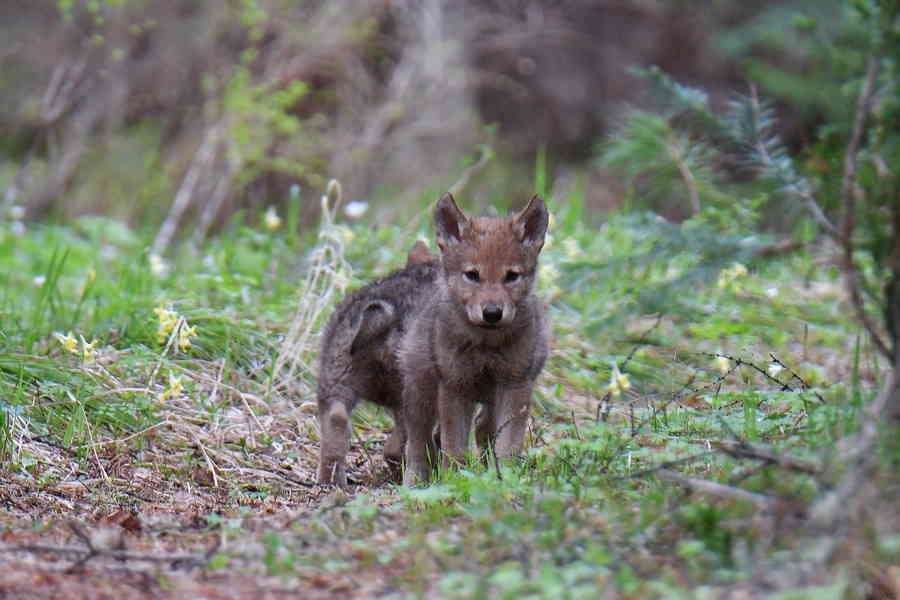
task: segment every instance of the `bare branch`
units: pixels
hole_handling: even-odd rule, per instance
[[[845,155],[844,172],[841,190],[842,212],[839,241],[843,250],[843,267],[845,283],[856,316],[868,332],[877,350],[885,357],[891,358],[891,353],[871,316],[866,311],[861,291],[860,276],[854,258],[854,249],[853,235],[855,227],[856,183],[857,157],[873,95],[880,64],[880,58],[876,53],[868,58],[866,74],[862,89],[858,98],[852,133]]]
[[[752,362],[745,360],[741,358],[722,353],[716,353],[700,352],[698,354],[712,358],[724,358],[730,361],[739,367],[745,365],[750,367],[774,383],[780,386],[781,390],[791,392],[796,391],[788,384],[781,381],[767,372],[767,370],[763,369]]]
[[[671,470],[671,468],[685,465],[702,460],[708,459],[717,453],[713,451],[703,451],[703,452],[678,459],[664,462],[652,467],[626,475],[610,477],[610,480],[613,481],[642,478],[666,470]]]
[[[822,467],[814,461],[798,458],[782,453],[776,453],[768,449],[742,441],[738,442],[714,441],[713,446],[732,457],[757,459],[786,469],[814,475],[821,472]]]
[[[688,477],[671,470],[662,470],[657,473],[657,477],[682,485],[700,493],[727,499],[747,501],[762,510],[773,511],[783,506],[784,500],[749,491],[708,480]]]
[[[222,124],[218,123],[209,129],[184,178],[166,218],[152,243],[152,254],[160,255],[165,251],[176,231],[182,216],[190,204],[193,197],[195,188],[201,177],[207,177],[210,166],[214,159],[221,135]]]
[[[900,406],[900,379],[898,379],[899,365],[895,364],[877,398],[866,407],[861,429],[850,441],[850,446],[846,453],[848,460],[847,472],[835,488],[816,502],[810,510],[812,522],[821,526],[833,526],[837,523],[846,522],[850,515],[847,505],[858,493],[860,488],[871,476],[877,464],[877,453],[875,447],[878,437],[879,426],[893,407]]]
[[[473,164],[464,169],[460,176],[452,186],[447,190],[451,194],[458,197],[467,186],[473,176],[477,175],[493,158],[494,154],[490,147],[483,145],[480,149],[480,155],[478,160]]]
[[[792,378],[798,381],[801,385],[803,390],[808,390],[812,388],[803,378],[787,365],[782,362],[774,353],[770,353],[770,357],[772,358],[773,362],[789,372]],[[812,392],[820,402],[824,404],[825,402],[824,398],[817,392]]]
[[[811,193],[800,193],[800,197],[806,205],[807,209],[814,219],[833,240],[838,240],[839,236],[839,231],[829,220]]]
[[[674,162],[685,185],[688,191],[690,205],[692,215],[698,215],[701,209],[699,193],[697,187],[695,178],[684,156],[686,150],[682,143],[682,147],[678,147],[677,140],[670,139],[667,144],[667,149],[671,158]]]
[[[26,545],[0,546],[0,553],[26,552],[31,553],[48,553],[75,556],[82,558],[86,556],[102,556],[115,559],[147,562],[161,564],[169,564],[173,566],[202,566],[212,556],[204,554],[183,554],[161,555],[146,554],[121,550],[93,550],[79,547],[36,544],[24,544]]]

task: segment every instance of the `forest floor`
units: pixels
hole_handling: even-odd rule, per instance
[[[314,392],[318,330],[343,291],[400,265],[416,236],[429,237],[427,229],[331,225],[299,237],[238,224],[199,248],[181,247],[164,260],[146,255],[146,237],[112,221],[91,217],[65,226],[30,226],[22,233],[0,222],[0,418],[0,598],[333,598],[404,597],[465,598],[890,598],[900,594],[900,446],[895,439],[878,448],[883,466],[865,490],[866,510],[849,531],[832,531],[809,519],[809,509],[843,474],[842,449],[886,373],[852,318],[828,247],[807,247],[784,255],[700,258],[688,248],[655,261],[639,259],[657,252],[645,221],[613,216],[598,233],[576,217],[559,216],[544,254],[539,293],[548,303],[553,326],[552,355],[539,382],[525,453],[519,460],[446,471],[429,487],[410,489],[389,483],[380,451],[392,421],[382,410],[364,404],[355,413],[347,491],[314,484],[318,442]],[[627,376],[629,384],[610,388],[616,370]]]

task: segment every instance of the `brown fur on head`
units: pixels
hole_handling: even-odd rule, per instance
[[[434,214],[437,243],[440,248],[443,280],[455,304],[465,311],[465,317],[469,324],[484,328],[501,328],[514,323],[519,302],[528,297],[534,281],[538,255],[543,245],[548,224],[549,215],[542,199],[536,194],[524,209],[510,217],[482,217],[470,218],[461,211],[450,194],[446,192],[438,202]]]

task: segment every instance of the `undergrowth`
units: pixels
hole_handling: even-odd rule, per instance
[[[829,481],[822,477],[834,443],[856,427],[861,408],[878,383],[879,362],[845,309],[835,269],[807,250],[769,258],[755,251],[770,240],[719,230],[701,215],[679,227],[646,213],[610,214],[598,232],[589,225],[577,193],[557,207],[542,263],[538,293],[550,304],[554,351],[540,383],[525,455],[510,463],[476,461],[423,489],[381,486],[380,447],[391,419],[371,405],[356,410],[353,456],[355,491],[325,493],[318,508],[285,528],[267,528],[247,547],[248,512],[239,505],[289,501],[310,492],[318,444],[313,388],[318,329],[343,291],[401,264],[414,239],[430,235],[422,219],[412,226],[377,228],[336,222],[331,210],[319,230],[289,235],[281,222],[261,215],[256,227],[236,223],[200,247],[185,245],[163,260],[146,254],[149,237],[106,219],[90,218],[67,226],[30,224],[22,231],[0,223],[0,310],[3,326],[0,342],[0,444],[7,476],[45,486],[92,480],[94,501],[139,508],[130,478],[119,473],[114,454],[129,453],[161,498],[176,499],[176,490],[213,492],[205,520],[223,542],[208,568],[255,570],[280,579],[340,587],[347,578],[383,580],[392,593],[462,598],[595,597],[604,589],[623,597],[696,597],[697,590],[749,586],[761,564],[797,560],[791,520]],[[726,451],[749,443],[814,464],[807,473]],[[697,493],[665,478],[670,474],[718,482],[747,493],[750,500]],[[820,590],[850,590],[850,575],[822,582]],[[785,577],[780,588],[816,589],[815,581]],[[778,512],[760,512],[754,497],[779,498]]]

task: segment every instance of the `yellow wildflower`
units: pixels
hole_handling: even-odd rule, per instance
[[[183,321],[179,330],[178,341],[179,348],[182,350],[187,350],[191,345],[191,338],[195,337],[197,336],[196,327],[188,326],[186,321]]]
[[[177,398],[182,394],[183,386],[181,376],[175,376],[170,373],[168,377],[168,385],[166,389],[158,395],[158,401],[163,402],[170,398]]]
[[[90,342],[86,341],[83,336],[79,336],[81,343],[81,356],[84,362],[92,362],[96,356],[96,352],[95,348],[97,343],[98,343],[96,339],[94,339]]]
[[[740,290],[740,285],[737,280],[748,275],[748,270],[742,263],[734,263],[732,266],[722,270],[719,275],[717,281],[717,285],[720,289],[729,288],[729,287],[736,291]]]
[[[56,332],[55,331],[54,335],[64,349],[71,353],[77,354],[78,352],[77,348],[78,344],[78,340],[69,331],[66,335]]]
[[[607,392],[613,396],[617,397],[624,391],[629,390],[631,386],[629,376],[620,372],[618,365],[613,361],[610,381],[607,387]]]
[[[159,326],[157,332],[159,344],[163,344],[170,333],[173,330],[179,319],[178,313],[167,308],[160,306],[153,310],[159,319]]]
[[[159,326],[157,331],[158,343],[164,344],[169,337],[175,330],[178,347],[182,350],[188,349],[191,345],[191,339],[197,336],[197,332],[196,327],[189,326],[185,318],[169,308],[161,306],[153,310],[159,320]]]
[[[279,228],[282,222],[282,219],[278,215],[274,206],[269,206],[264,216],[264,223],[266,227],[269,231],[273,231]]]

